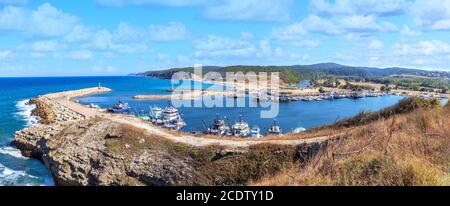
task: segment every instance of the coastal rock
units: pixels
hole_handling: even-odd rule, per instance
[[[192,175],[194,172],[192,167],[187,164],[184,160],[171,157],[171,156],[166,153],[158,152],[153,152],[145,149],[142,153],[135,157],[128,169],[128,174],[136,177],[141,181],[151,185],[163,186],[174,185],[191,185],[193,176]]]
[[[121,140],[125,138],[127,132],[122,130],[119,124],[104,119],[89,119],[81,121],[54,125],[40,125],[17,132],[15,138],[16,145],[25,155],[40,158],[50,170],[55,178],[55,182],[59,185],[169,185],[188,184],[193,181],[193,168],[187,164],[187,160],[170,156],[167,151],[143,148],[138,150],[127,150],[115,151],[114,145],[108,144],[108,141],[118,141],[118,146],[123,146]],[[142,140],[136,137],[136,143]]]

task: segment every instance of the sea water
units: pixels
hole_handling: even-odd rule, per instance
[[[84,97],[79,99],[80,103],[85,104],[95,103],[104,108],[113,106],[119,100],[126,101],[137,111],[148,112],[150,106],[164,107],[168,105],[168,100],[134,100],[132,96],[146,94],[168,94],[167,90],[171,88],[171,82],[167,80],[128,76],[122,77],[56,77],[34,78],[0,78],[0,126],[0,185],[54,185],[51,174],[40,161],[30,158],[23,157],[20,152],[12,144],[14,132],[34,124],[39,120],[31,116],[32,105],[25,104],[28,100],[42,94],[93,87],[100,85],[113,89],[113,92]],[[312,128],[317,126],[331,123],[337,120],[353,116],[360,112],[378,110],[393,105],[403,98],[399,96],[382,96],[384,97],[365,98],[356,100],[348,99],[302,102],[280,103],[279,115],[276,119],[285,132],[301,127],[306,128]],[[258,108],[178,108],[187,125],[183,130],[187,132],[203,130],[201,119],[208,123],[212,122],[216,115],[226,116],[231,124],[238,120],[239,115],[243,115],[244,120],[248,122],[250,126],[259,125],[263,134],[275,119],[260,119],[260,111],[266,108],[256,107]],[[208,87],[209,83],[202,86]]]

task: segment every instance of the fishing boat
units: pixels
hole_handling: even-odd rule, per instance
[[[186,124],[184,121],[176,108],[170,106],[170,107],[165,108],[162,113],[161,118],[163,123],[162,127],[175,130],[179,130],[186,126]]]
[[[258,126],[254,126],[251,130],[251,137],[254,138],[261,138],[262,136],[260,133],[260,128]]]
[[[218,114],[215,120],[214,120],[212,125],[208,128],[207,132],[212,135],[222,136],[227,134],[230,130],[230,127],[226,124],[224,119],[220,119],[219,115]]]
[[[231,135],[232,134],[234,136],[247,137],[250,133],[250,129],[248,123],[244,122],[242,115],[240,115],[240,120],[233,125],[231,129],[232,131]]]
[[[129,113],[130,108],[127,102],[120,101],[116,103],[113,107],[108,110],[110,112],[114,113],[125,114]]]
[[[151,122],[158,125],[162,125],[163,124],[162,115],[163,110],[161,108],[157,107],[150,107]]]
[[[274,122],[270,128],[269,128],[267,133],[270,135],[282,135],[282,130],[278,124],[276,120],[274,120]]]

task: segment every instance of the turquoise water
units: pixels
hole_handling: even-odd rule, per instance
[[[81,98],[80,102],[85,104],[92,103],[98,104],[103,107],[109,107],[119,100],[127,101],[130,105],[139,111],[143,110],[148,111],[149,106],[156,106],[163,107],[168,104],[167,100],[133,100],[132,96],[140,94],[165,94],[167,89],[171,88],[170,81],[150,78],[132,77],[63,77],[59,78],[0,78],[0,106],[3,110],[0,114],[0,185],[54,185],[51,175],[43,165],[37,160],[22,157],[19,151],[11,145],[14,132],[23,128],[34,122],[29,117],[29,113],[32,108],[23,105],[23,101],[42,94],[97,86],[99,82],[103,86],[112,88],[114,92]],[[294,102],[286,104],[280,104],[280,112],[277,119],[282,128],[287,132],[298,127],[310,128],[330,123],[336,120],[352,116],[362,111],[377,110],[395,104],[404,97],[396,96],[386,96],[374,98],[366,98],[358,100],[344,99],[332,101],[302,102]],[[188,124],[184,131],[198,131],[203,129],[201,121],[211,122],[217,113],[228,118],[232,124],[238,117],[241,113],[251,126],[258,125],[263,132],[269,127],[274,119],[259,119],[259,112],[265,108],[178,108]]]

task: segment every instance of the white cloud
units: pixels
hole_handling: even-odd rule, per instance
[[[396,26],[389,22],[377,22],[376,17],[372,15],[366,16],[358,15],[344,16],[340,16],[328,18],[324,18],[316,15],[310,15],[300,22],[289,25],[278,29],[273,32],[273,36],[281,40],[289,40],[302,39],[309,32],[319,33],[327,35],[339,35],[353,33],[362,33],[385,32],[393,32],[398,30]]]
[[[311,15],[304,19],[301,23],[301,24],[307,31],[325,34],[330,35],[335,35],[340,34],[343,32],[341,28],[339,28],[339,24],[336,24],[336,22],[333,22],[315,15]]]
[[[436,40],[431,40],[433,41],[421,41],[415,44],[398,44],[398,43],[394,45],[394,53],[400,55],[406,55],[421,56],[425,55],[426,56],[441,55],[450,53],[450,45],[444,42]]]
[[[0,12],[0,29],[3,30],[21,30],[25,27],[28,20],[27,16],[28,12],[27,10],[22,8],[12,6],[8,6],[3,8]]]
[[[435,30],[450,30],[450,0],[416,0],[411,7],[411,10],[417,24],[422,27],[426,29]]]
[[[401,31],[401,35],[407,37],[416,37],[422,34],[418,31],[415,31],[411,29],[407,26],[404,26],[402,30]]]
[[[196,56],[217,57],[248,57],[254,55],[256,51],[256,47],[251,43],[247,41],[230,39],[231,38],[222,37],[214,35],[210,35],[206,40],[200,40],[194,41],[194,46],[196,50],[195,54]]]
[[[307,33],[305,29],[304,28],[302,23],[295,23],[287,26],[278,28],[276,29],[272,32],[272,36],[276,39],[281,40],[296,40],[303,39],[306,35]]]
[[[70,58],[77,60],[87,60],[92,59],[93,55],[93,52],[92,52],[88,50],[77,50],[79,51],[74,51],[70,54]]]
[[[171,6],[178,7],[189,6],[205,4],[207,3],[207,0],[95,0],[96,3],[103,6],[110,6],[117,7],[130,6],[128,5],[135,6],[152,5]]]
[[[42,41],[34,42],[31,47],[33,51],[40,52],[51,52],[56,51],[61,48],[60,44],[56,41],[52,40],[47,40],[49,41]]]
[[[168,24],[164,25],[150,25],[149,30],[149,35],[151,40],[154,41],[173,41],[182,40],[186,38],[188,34],[187,30],[185,25],[180,23],[174,22],[169,22]]]
[[[394,25],[390,23],[384,23],[381,25],[376,22],[375,18],[376,17],[372,15],[366,16],[358,15],[354,15],[352,16],[346,16],[339,20],[338,20],[340,24],[341,29],[351,32],[356,32],[358,33],[363,32],[363,33],[367,32],[388,31],[388,32],[392,31],[396,29],[395,25]]]
[[[93,37],[94,33],[88,28],[85,26],[82,25],[78,25],[74,27],[71,32],[68,33],[64,38],[64,40],[68,42],[73,43],[83,42],[88,40]]]
[[[28,35],[57,36],[65,35],[73,30],[74,26],[78,23],[78,19],[74,16],[63,12],[54,7],[48,3],[46,3],[38,7],[36,11],[32,11],[31,15],[31,19],[29,23],[29,28],[27,32]]]
[[[85,45],[87,48],[96,50],[105,51],[110,51],[124,53],[132,53],[143,52],[148,50],[148,45],[143,42],[126,42],[117,41],[114,39],[115,37],[112,33],[107,30],[103,29],[98,31],[97,31],[89,41]]]
[[[10,50],[6,50],[4,51],[0,51],[0,59],[4,59],[10,56],[12,52]]]
[[[144,40],[145,36],[145,29],[137,27],[131,26],[128,24],[124,22],[121,22],[118,27],[117,30],[114,35],[114,39],[118,41],[125,42],[141,41]]]
[[[404,11],[406,3],[405,0],[336,0],[333,2],[326,0],[311,0],[311,9],[314,14],[327,16],[344,15],[370,15],[385,16],[396,15],[400,14]]]
[[[368,46],[369,49],[374,50],[382,49],[384,46],[384,44],[380,41],[375,39],[371,41]]]
[[[181,23],[175,22],[170,22],[166,24],[157,25],[153,24],[148,27],[148,28],[132,26],[125,22],[121,22],[118,27],[117,30],[112,33],[108,32],[111,37],[111,42],[124,43],[146,43],[149,41],[158,41],[162,42],[183,40],[187,38],[188,32],[185,25]]]
[[[114,44],[112,42],[113,36],[109,31],[105,30],[101,30],[97,32],[96,32],[92,40],[91,44],[95,49],[104,50],[112,49],[114,46]]]
[[[263,40],[259,42],[259,46],[261,51],[261,55],[268,56],[272,54],[272,51],[271,46],[269,40]]]
[[[269,0],[248,0],[244,1],[240,0],[225,0],[223,4],[208,7],[205,11],[205,16],[210,19],[219,20],[246,21],[284,21],[290,19],[290,11],[293,0],[279,0],[275,1]]]
[[[34,36],[55,37],[64,35],[72,31],[72,29],[78,24],[78,20],[75,16],[62,12],[48,3],[44,3],[35,10],[31,10],[26,8],[11,6],[4,7],[0,12],[0,29],[3,30],[17,31],[22,32],[24,36],[30,37]]]
[[[304,40],[296,41],[292,42],[292,45],[298,47],[310,48],[314,48],[320,45],[320,42],[316,40],[306,39]]]

